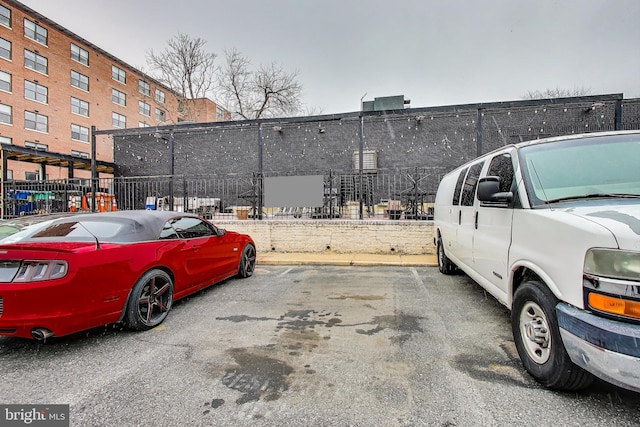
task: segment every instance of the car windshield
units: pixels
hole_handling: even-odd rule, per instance
[[[524,181],[529,194],[531,206],[543,206],[552,203],[570,200],[593,198],[640,198],[640,175],[638,171],[638,160],[640,156],[640,136],[635,135],[603,136],[532,145],[522,148],[520,155]]]

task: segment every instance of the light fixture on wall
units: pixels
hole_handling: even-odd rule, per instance
[[[318,132],[321,134],[325,133],[325,130],[321,125],[317,126],[319,127]]]
[[[604,108],[605,104],[601,102],[595,102],[589,107],[584,110],[584,113],[588,113],[596,110]]]
[[[279,126],[275,125],[277,126],[273,126],[273,130],[277,132],[282,132],[282,128],[283,127]]]
[[[425,116],[423,115],[418,115],[416,118],[416,119],[418,123],[422,122],[425,118]]]

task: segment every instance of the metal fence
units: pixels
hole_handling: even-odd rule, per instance
[[[240,175],[233,174],[225,175],[118,177],[98,180],[94,197],[91,180],[72,179],[51,181],[8,181],[3,183],[2,212],[4,218],[27,215],[74,211],[102,211],[145,209],[158,210],[171,210],[196,213],[210,219],[235,218],[246,219],[378,219],[423,220],[432,219],[432,207],[438,183],[445,172],[443,168],[415,168],[403,170],[379,170],[374,173],[366,173],[335,171],[309,171],[304,173],[296,172],[295,175],[322,175],[324,183],[323,205],[310,207],[304,206],[264,206],[264,178],[288,175],[283,173]]]

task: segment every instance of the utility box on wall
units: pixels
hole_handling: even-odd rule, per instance
[[[290,176],[264,177],[264,207],[322,207],[324,204],[324,175],[311,175],[307,176]]]
[[[376,150],[363,150],[363,172],[368,173],[376,173],[378,168],[378,154]],[[354,151],[352,156],[353,168],[355,171],[359,170],[359,151]]]

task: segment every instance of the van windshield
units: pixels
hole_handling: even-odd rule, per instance
[[[601,136],[539,144],[523,147],[520,152],[520,159],[524,180],[532,207],[570,200],[594,198],[640,198],[640,174],[638,170],[640,155],[640,134],[629,135]]]

